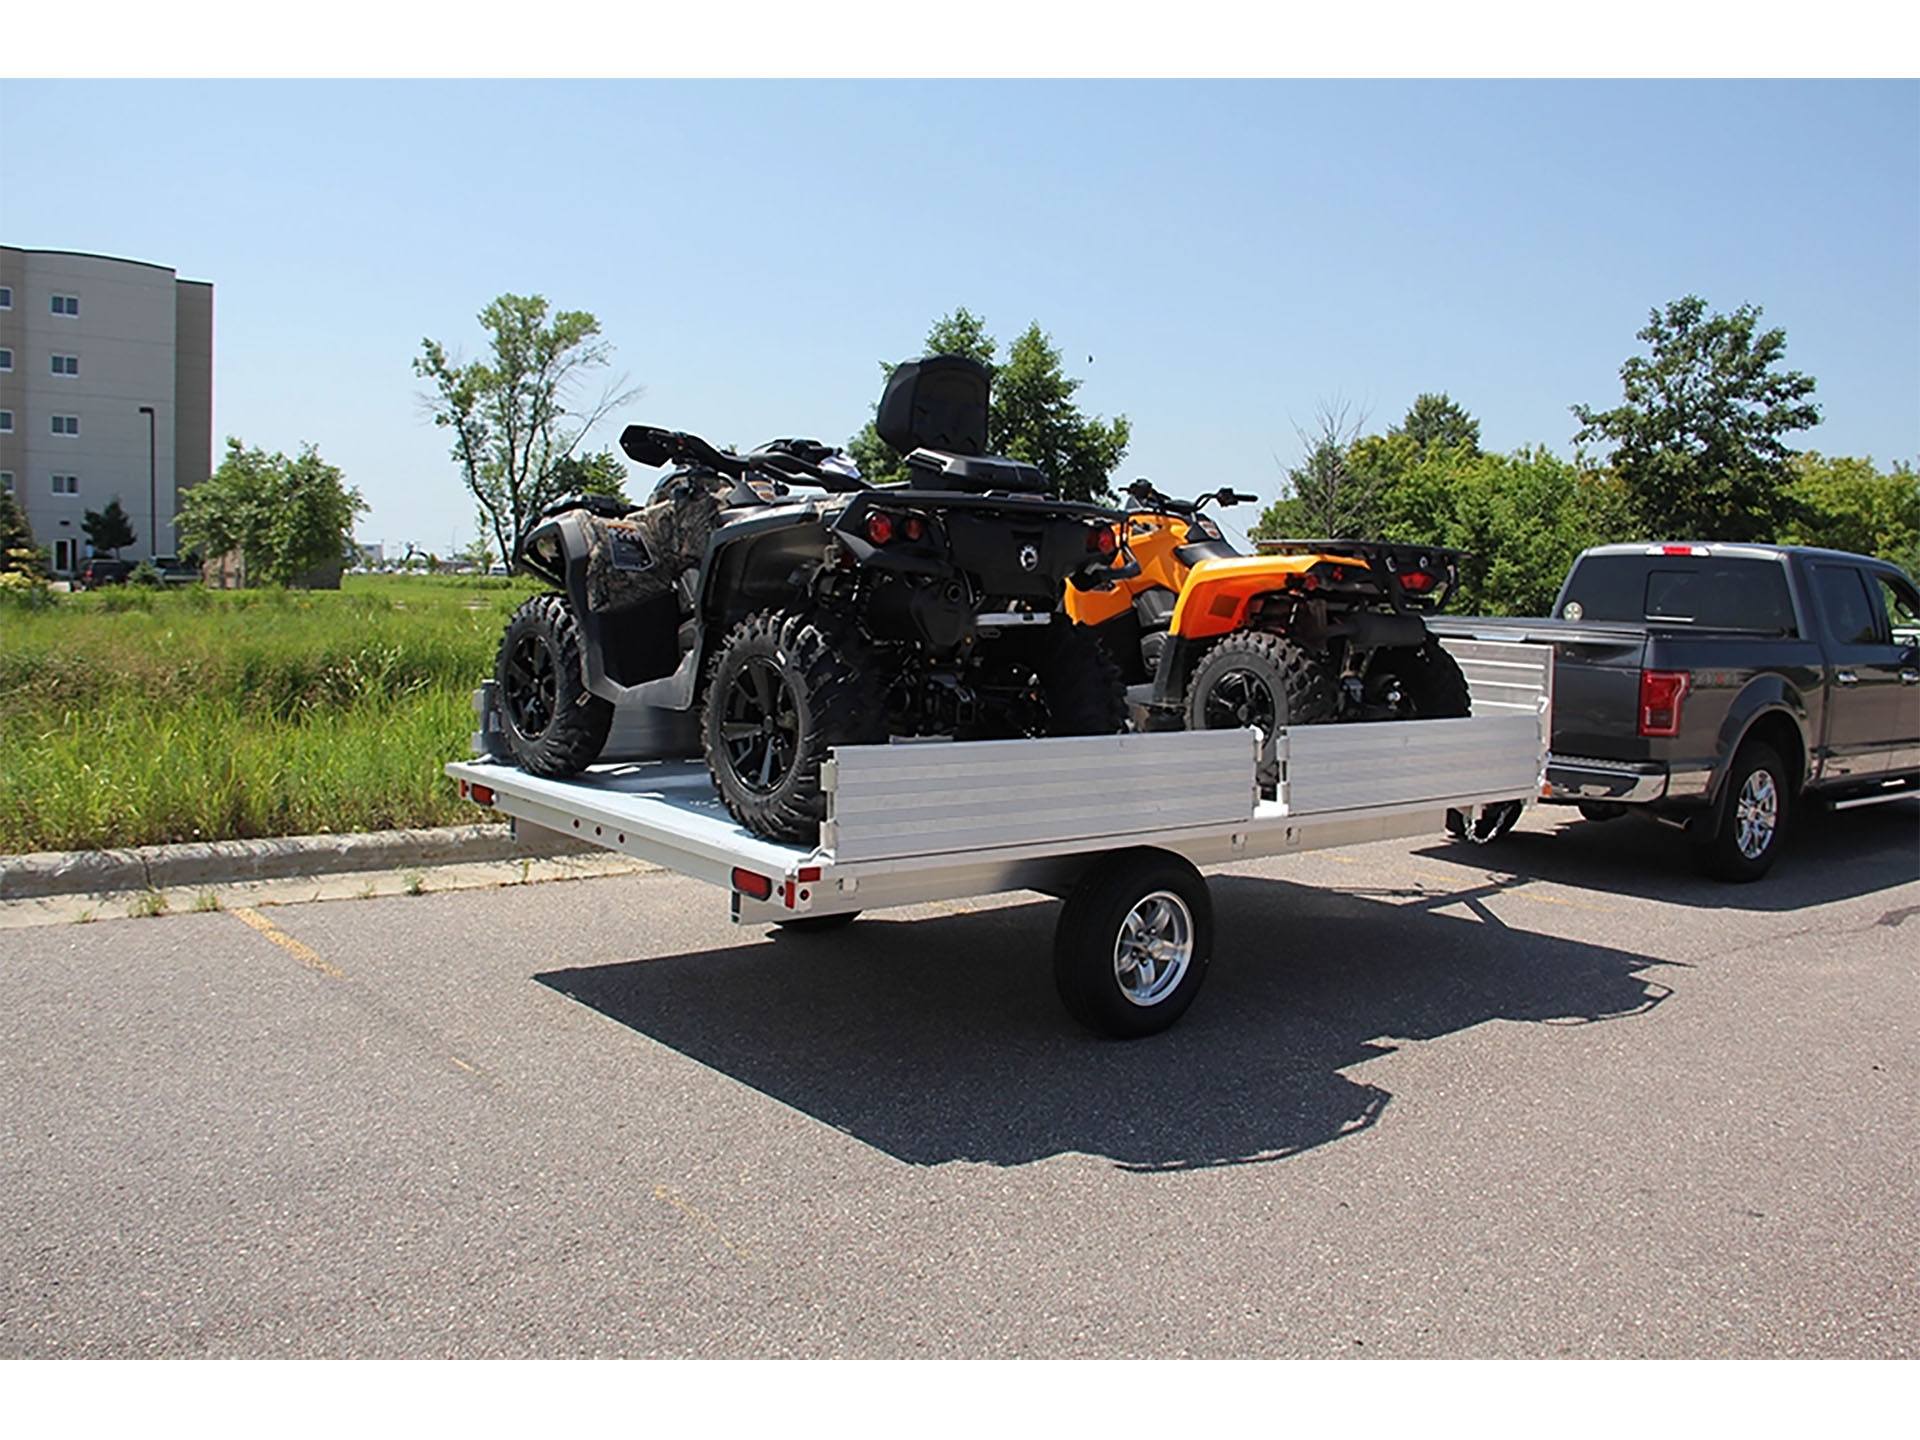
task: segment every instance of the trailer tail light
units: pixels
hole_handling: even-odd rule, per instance
[[[885,512],[875,511],[868,514],[865,521],[865,531],[867,539],[875,545],[883,546],[891,542],[895,533],[895,518]]]
[[[1103,557],[1110,557],[1116,553],[1118,542],[1114,529],[1109,526],[1102,526],[1087,532],[1086,549]]]
[[[1683,701],[1690,685],[1690,675],[1686,672],[1642,670],[1640,674],[1638,734],[1643,738],[1670,738],[1678,735]]]
[[[771,897],[774,886],[771,878],[736,866],[731,873],[731,881],[735,890],[754,899],[764,901]]]
[[[459,783],[459,792],[463,798],[469,798],[475,803],[485,806],[493,806],[495,799],[495,791],[490,787],[476,783],[471,784],[462,779]]]

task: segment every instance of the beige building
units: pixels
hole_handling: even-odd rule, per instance
[[[0,246],[0,488],[10,489],[22,503],[37,542],[51,550],[56,573],[72,574],[89,553],[82,524],[85,511],[102,509],[116,496],[133,524],[136,543],[120,552],[126,559],[177,554],[174,520],[179,494],[211,473],[212,460],[212,285],[183,279],[166,266],[90,254]]]

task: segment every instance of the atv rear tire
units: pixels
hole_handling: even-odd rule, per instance
[[[1335,718],[1339,696],[1334,678],[1324,658],[1269,633],[1244,631],[1224,637],[1202,657],[1187,685],[1186,728],[1191,729],[1252,727],[1262,735],[1256,777],[1262,790],[1276,790],[1280,774],[1274,736],[1282,726],[1327,723]]]
[[[1397,679],[1404,702],[1395,719],[1465,718],[1471,714],[1471,692],[1465,677],[1454,657],[1431,637],[1422,646],[1382,649],[1374,652],[1366,670],[1369,690],[1390,674]]]
[[[719,651],[708,682],[701,727],[704,753],[712,779],[729,813],[747,829],[765,838],[798,841],[814,840],[826,810],[820,770],[832,746],[886,741],[886,705],[872,650],[852,624],[796,612],[770,611],[752,615],[735,627]]]
[[[518,767],[541,776],[564,777],[579,773],[595,762],[605,745],[613,721],[613,705],[586,690],[582,659],[583,643],[578,621],[567,601],[556,593],[528,598],[511,616],[497,653],[493,691],[501,735],[507,755]]]

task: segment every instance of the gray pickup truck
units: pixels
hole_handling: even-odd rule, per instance
[[[1730,880],[1756,880],[1772,866],[1790,818],[1802,800],[1818,799],[1841,809],[1920,792],[1920,593],[1908,576],[1887,562],[1847,553],[1799,547],[1704,543],[1599,546],[1576,559],[1548,619],[1430,617],[1428,629],[1443,637],[1543,641],[1555,646],[1551,748],[1542,801],[1578,805],[1589,819],[1608,819],[1638,809],[1695,836],[1704,869]],[[1478,842],[1499,838],[1515,817],[1500,813],[1455,819],[1455,833]]]

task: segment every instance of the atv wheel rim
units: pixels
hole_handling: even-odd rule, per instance
[[[517,731],[528,740],[538,740],[557,713],[557,673],[551,649],[539,635],[523,635],[510,652],[506,678],[506,696],[509,719]]]
[[[1179,986],[1191,963],[1194,949],[1194,921],[1189,907],[1180,896],[1165,890],[1151,893],[1137,902],[1123,920],[1114,947],[1114,974],[1121,993],[1130,1003],[1146,1008],[1161,1002]]]
[[[1772,845],[1778,822],[1778,794],[1772,774],[1759,768],[1749,775],[1743,785],[1736,804],[1736,842],[1741,855],[1748,860],[1757,860]]]
[[[1272,693],[1263,679],[1248,670],[1230,670],[1219,676],[1205,695],[1202,710],[1203,727],[1209,729],[1234,729],[1252,727],[1263,739],[1276,731],[1276,707]]]
[[[777,790],[790,772],[798,752],[799,716],[793,688],[778,666],[768,658],[756,656],[749,658],[729,684],[721,717],[721,735],[730,768],[744,788],[764,796]]]

